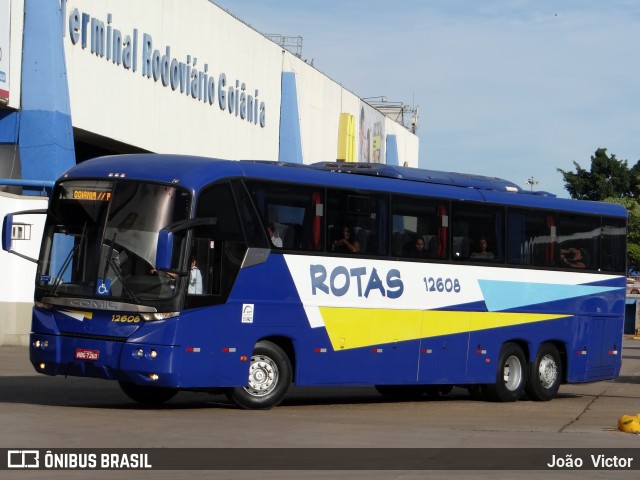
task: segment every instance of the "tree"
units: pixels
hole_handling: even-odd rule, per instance
[[[614,154],[609,157],[605,148],[599,148],[591,158],[591,171],[584,170],[577,162],[573,162],[577,172],[566,171],[557,169],[563,176],[565,188],[573,198],[578,199],[601,201],[607,198],[638,198],[640,191],[640,161],[630,169],[626,160],[618,160]]]

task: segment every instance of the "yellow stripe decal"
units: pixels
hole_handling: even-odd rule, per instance
[[[84,311],[68,310],[61,310],[60,312],[80,321],[84,320],[85,318],[91,320],[93,317],[93,312]]]
[[[320,307],[320,311],[334,350],[348,349],[461,333],[539,322],[567,317],[571,315],[482,312],[402,310]]]

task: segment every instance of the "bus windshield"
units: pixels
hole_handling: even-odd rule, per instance
[[[167,225],[189,218],[191,196],[189,192],[171,186],[137,182],[92,180],[88,181],[70,181],[61,183],[51,199],[50,211],[45,229],[36,282],[36,298],[49,297],[71,297],[98,298],[135,304],[149,304],[174,297],[178,291],[180,279],[179,275],[156,272],[154,268],[158,231]]]

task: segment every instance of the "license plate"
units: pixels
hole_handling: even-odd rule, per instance
[[[75,355],[75,359],[80,360],[96,361],[99,357],[99,350],[82,349],[78,348],[80,349],[76,349]]]

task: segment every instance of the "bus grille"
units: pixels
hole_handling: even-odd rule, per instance
[[[120,342],[124,342],[128,339],[125,337],[112,336],[102,335],[88,334],[78,333],[62,332],[62,337],[79,338],[86,339],[107,341]]]

